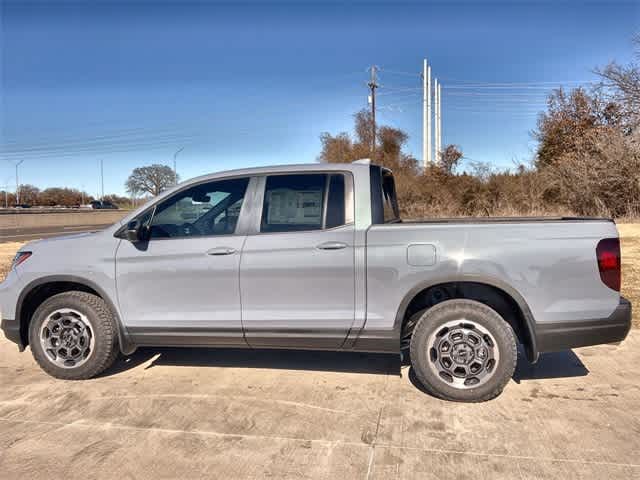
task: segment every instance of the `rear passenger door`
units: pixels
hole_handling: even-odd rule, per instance
[[[337,348],[341,346],[354,320],[354,266],[353,177],[347,173],[303,173],[265,176],[260,178],[258,201],[262,206],[258,232],[247,237],[243,248],[240,269],[240,282],[243,326],[247,343],[256,347]]]

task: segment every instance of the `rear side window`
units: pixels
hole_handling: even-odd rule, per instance
[[[394,177],[390,171],[384,170],[382,173],[382,183],[383,205],[383,213],[384,223],[393,223],[399,221],[400,217],[397,201]]]
[[[329,183],[327,207],[326,220],[325,228],[332,228],[346,224],[345,223],[345,176],[341,174],[333,174],[329,176]]]
[[[261,232],[287,232],[317,230],[345,225],[345,178],[343,174],[295,174],[293,175],[279,175],[267,177],[265,189],[261,225]]]

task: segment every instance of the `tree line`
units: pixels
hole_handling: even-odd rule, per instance
[[[19,195],[18,200],[14,192],[0,190],[0,207],[15,207],[18,201],[20,205],[41,206],[57,206],[72,207],[90,203],[97,199],[88,193],[74,188],[54,187],[41,190],[36,186],[28,184],[19,185]],[[165,165],[156,164],[148,166],[135,168],[132,172],[125,184],[126,191],[131,194],[131,198],[113,194],[105,195],[102,200],[111,202],[122,207],[131,207],[135,203],[134,198],[139,197],[156,196],[164,190],[176,184],[178,179],[172,169]]]
[[[29,184],[24,184],[19,186],[19,204],[23,205],[53,207],[57,206],[72,207],[87,204],[97,199],[88,193],[77,189],[62,187],[53,187],[41,190],[37,187]],[[11,192],[0,190],[0,208],[7,206],[12,207],[16,206],[16,197],[15,192]],[[114,194],[104,195],[103,201],[109,201],[121,207],[129,207],[132,199]]]

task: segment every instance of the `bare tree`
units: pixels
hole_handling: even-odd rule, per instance
[[[20,199],[21,203],[31,205],[36,205],[38,202],[38,197],[40,193],[40,189],[32,185],[28,184],[23,184],[19,186],[20,195]]]
[[[348,163],[354,160],[353,142],[346,132],[342,132],[334,136],[326,132],[320,135],[320,139],[323,148],[317,160],[324,163]]]
[[[577,213],[585,215],[596,215],[617,216],[630,215],[640,210],[640,153],[631,144],[623,133],[613,128],[592,129],[577,141],[577,147],[574,151],[565,153],[559,161],[541,172],[547,196],[551,193],[554,198]]]
[[[610,106],[610,108],[616,108],[624,135],[634,135],[636,142],[640,144],[640,64],[633,62],[627,65],[622,65],[612,62],[602,69],[596,69],[596,73],[602,78],[598,90]],[[636,57],[640,59],[640,34],[633,39],[636,51]]]
[[[385,158],[396,162],[400,161],[402,148],[408,139],[408,134],[402,130],[387,126],[379,126],[377,134],[377,138],[380,150]]]
[[[541,168],[555,164],[564,154],[576,151],[578,139],[582,137],[591,129],[597,126],[602,117],[598,115],[598,102],[582,88],[577,88],[567,92],[562,88],[555,90],[547,99],[547,111],[540,114],[538,120],[537,129],[533,134],[534,138],[539,142],[536,154],[536,167]]]
[[[147,193],[156,196],[167,188],[177,183],[177,177],[172,169],[165,165],[155,164],[148,166],[135,168],[129,177],[125,184],[126,189],[130,194]]]
[[[366,110],[361,110],[354,115],[355,124],[356,142],[366,148],[366,150],[370,155],[372,143],[372,134],[373,118],[370,111]]]
[[[440,164],[443,170],[448,174],[453,174],[459,162],[462,158],[463,154],[459,147],[455,145],[451,144],[447,145],[441,153],[440,160]]]

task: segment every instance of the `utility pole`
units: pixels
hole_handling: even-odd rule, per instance
[[[176,159],[178,154],[185,149],[182,147],[176,151],[173,156],[173,160],[174,180],[174,185],[177,185],[178,182],[177,169]]]
[[[103,163],[103,159],[100,159],[100,165],[101,185],[101,196],[100,200],[103,201],[104,201],[104,180]]]
[[[376,68],[377,68],[374,64],[371,68],[371,78],[368,84],[371,91],[370,98],[371,107],[372,123],[372,144],[371,148],[372,152],[372,157],[375,158],[376,144],[376,117],[375,96],[375,92],[378,87],[376,76]]]
[[[423,167],[425,168],[432,163],[431,152],[432,148],[431,131],[431,69],[425,58],[423,61],[423,138]]]

